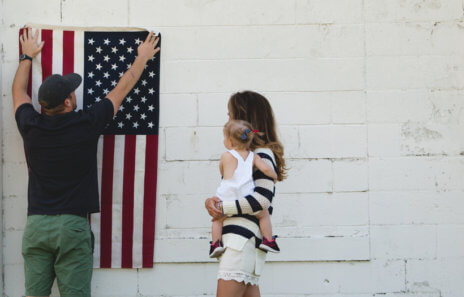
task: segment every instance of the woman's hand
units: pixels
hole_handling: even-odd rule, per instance
[[[205,207],[211,217],[218,219],[222,217],[223,215],[223,213],[217,208],[217,204],[222,201],[217,197],[210,197],[212,198],[207,198],[205,201]]]

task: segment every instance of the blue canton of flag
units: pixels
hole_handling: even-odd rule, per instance
[[[88,109],[96,102],[103,100],[108,93],[116,86],[119,80],[130,67],[137,55],[138,45],[146,39],[148,31],[137,31],[135,32],[85,32],[84,39],[84,96],[84,110]],[[157,53],[147,64],[138,82],[123,101],[113,121],[106,128],[103,134],[124,135],[141,135],[158,134],[159,116],[159,85],[160,53]]]

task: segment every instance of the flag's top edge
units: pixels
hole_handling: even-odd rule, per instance
[[[29,23],[24,26],[26,27],[30,27],[36,29],[52,29],[73,30],[77,30],[100,31],[117,31],[119,32],[124,31],[128,32],[135,31],[153,31],[156,35],[160,32],[151,28],[138,27],[116,26],[109,27],[97,26],[71,26],[59,25],[55,25],[33,24]]]

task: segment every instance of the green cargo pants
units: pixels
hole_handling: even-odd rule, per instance
[[[90,285],[92,276],[93,258],[93,238],[87,218],[75,215],[32,215],[27,217],[27,222],[22,241],[22,254],[24,259],[25,277],[26,296],[49,296],[55,277],[56,277],[61,297],[85,297],[90,296]]]

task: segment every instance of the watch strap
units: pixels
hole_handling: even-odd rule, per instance
[[[25,54],[22,54],[20,57],[20,61],[26,60],[30,60],[32,63],[32,57],[29,56]]]

